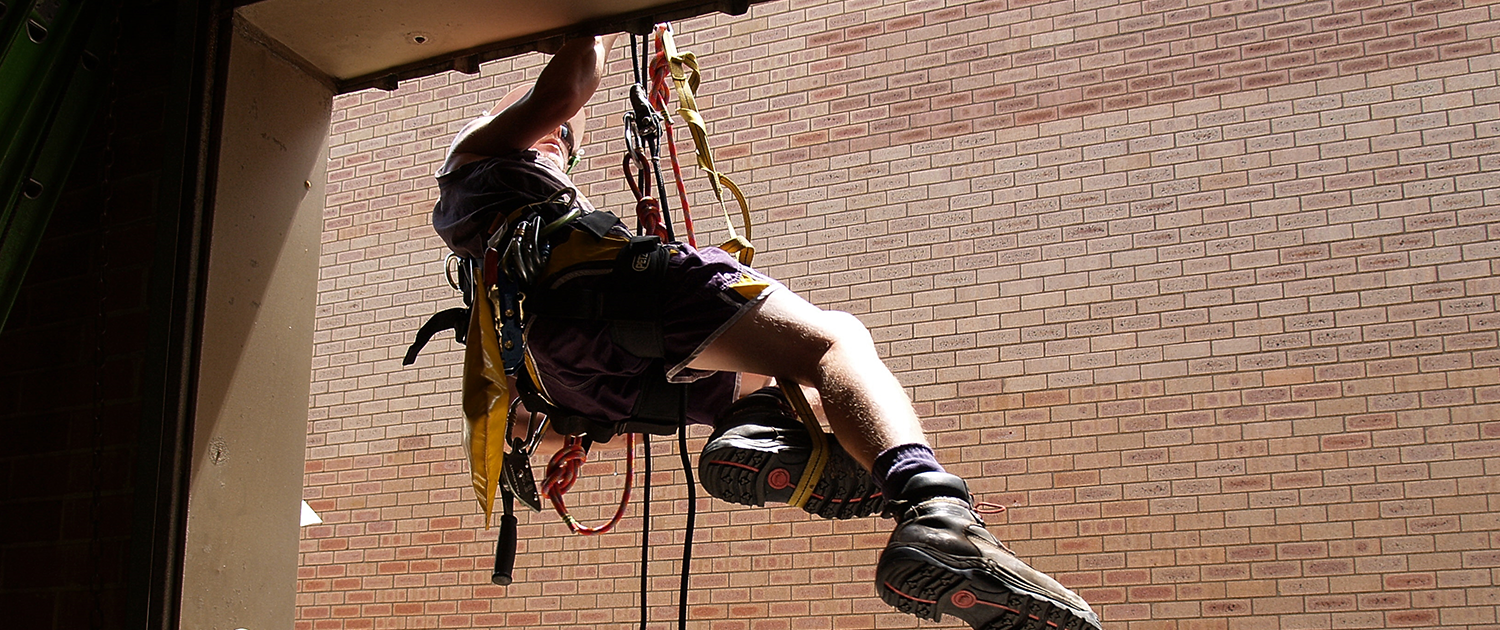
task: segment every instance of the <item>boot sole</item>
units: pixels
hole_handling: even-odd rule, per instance
[[[881,599],[901,612],[938,622],[945,615],[950,615],[963,620],[976,630],[1024,629],[1029,630],[1100,630],[1097,618],[1092,612],[1080,611],[1041,592],[1028,582],[988,563],[968,558],[961,558],[916,546],[898,546],[882,552],[877,571],[877,586]]]
[[[710,494],[723,500],[742,505],[762,506],[769,502],[786,503],[790,498],[811,454],[810,447],[789,445],[777,440],[722,436],[709,443],[700,457],[700,482]],[[840,447],[831,442],[831,459],[802,509],[823,518],[844,519],[863,517],[880,511],[885,506],[881,490],[872,477]]]

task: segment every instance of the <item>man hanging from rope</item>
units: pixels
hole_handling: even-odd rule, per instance
[[[554,277],[536,278],[524,301],[526,369],[537,392],[558,409],[605,422],[621,422],[640,414],[640,393],[660,365],[668,382],[686,385],[686,406],[676,417],[716,426],[699,462],[705,488],[722,500],[751,505],[786,500],[813,457],[810,433],[790,415],[785,397],[771,388],[734,400],[737,386],[770,376],[815,390],[830,428],[828,462],[803,509],[825,517],[862,517],[881,504],[897,525],[878,563],[876,586],[881,598],[904,612],[932,619],[951,614],[978,628],[1098,628],[1098,617],[1080,597],[1018,559],[982,526],[964,481],[939,465],[904,389],[881,360],[866,328],[851,314],[824,310],[718,249],[671,243],[660,247],[665,266],[639,290],[655,301],[654,338],[644,339],[607,315],[608,304],[581,315],[577,303],[614,299],[632,276],[611,261],[635,261],[638,270],[648,267],[649,256],[608,252],[609,265],[576,264]],[[633,233],[579,195],[571,203],[578,216],[536,205],[574,186],[567,173],[577,156],[585,106],[599,85],[615,35],[570,40],[560,47],[532,86],[515,90],[457,134],[437,175],[441,195],[434,212],[434,227],[456,254],[475,259],[525,226],[518,208],[536,207],[543,216],[529,224],[534,235],[541,223],[567,223],[545,238],[554,245],[548,269],[560,268],[559,255],[585,261],[593,254],[568,252],[627,240]]]

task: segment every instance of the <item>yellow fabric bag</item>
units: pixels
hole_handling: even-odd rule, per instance
[[[462,408],[465,419],[463,441],[470,467],[472,484],[485,518],[486,529],[490,525],[504,458],[507,418],[512,394],[505,373],[499,344],[494,304],[479,275],[475,274],[474,303],[470,313],[462,381]]]

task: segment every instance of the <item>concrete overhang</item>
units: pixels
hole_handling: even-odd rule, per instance
[[[311,72],[323,77],[341,93],[373,87],[395,89],[397,82],[451,70],[476,74],[480,63],[544,48],[549,39],[584,33],[595,34],[626,31],[644,35],[656,22],[680,20],[717,11],[738,16],[759,0],[262,0],[242,3],[236,10],[239,18]]]

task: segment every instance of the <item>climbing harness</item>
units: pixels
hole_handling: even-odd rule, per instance
[[[485,272],[498,281],[503,277],[513,282],[522,290],[531,289],[539,281],[549,259],[550,247],[543,240],[582,215],[582,210],[577,204],[578,192],[572,188],[563,188],[545,200],[523,207],[521,211],[523,217],[513,223],[509,234],[498,229],[499,225],[492,225],[492,235],[488,241],[485,256]],[[538,208],[551,205],[568,209],[562,216],[544,225]]]
[[[503,586],[512,582],[517,537],[516,500],[537,512],[546,497],[571,531],[587,535],[608,532],[621,521],[634,488],[636,434],[640,434],[644,452],[641,625],[645,629],[650,519],[651,435],[676,435],[689,491],[679,599],[679,627],[685,624],[696,506],[695,480],[686,447],[686,386],[666,381],[662,321],[667,292],[665,271],[677,244],[659,145],[666,140],[688,244],[696,247],[696,237],[667,104],[675,88],[679,106],[674,111],[691,132],[698,165],[707,177],[730,237],[720,248],[748,266],[753,257],[751,214],[743,193],[714,163],[705,122],[695,103],[701,75],[693,53],[678,51],[669,24],[660,24],[648,35],[630,35],[634,79],[624,120],[625,151],[621,166],[636,201],[636,234],[617,228],[619,219],[608,211],[584,211],[577,190],[567,187],[543,200],[497,215],[488,228],[485,252],[479,260],[450,255],[443,269],[449,283],[462,294],[465,307],[439,311],[420,328],[402,363],[411,364],[431,337],[449,328],[465,349],[463,381],[464,439],[474,488],[489,527],[497,497],[503,512],[492,581]],[[610,339],[624,351],[651,362],[629,417],[622,420],[587,418],[557,405],[546,393],[535,363],[525,354],[523,329],[530,318],[607,322]],[[570,514],[563,497],[576,481],[592,444],[626,434],[626,479],[614,517],[601,526],[585,526]],[[786,395],[813,437],[813,455],[794,491],[792,504],[804,506],[830,457],[826,438],[799,387],[781,378]],[[567,436],[563,448],[550,459],[540,487],[532,473],[531,458],[548,430]],[[556,280],[584,267],[609,279],[585,289]],[[723,196],[726,189],[739,205],[744,235],[737,232]],[[579,154],[569,128],[565,130],[572,165]],[[519,435],[522,406],[528,411],[526,425]],[[653,40],[657,50],[649,59],[645,48]]]

